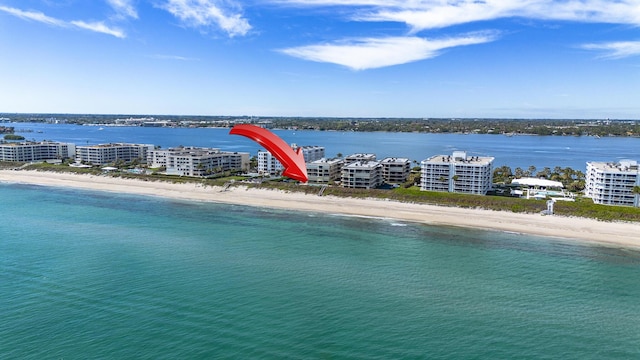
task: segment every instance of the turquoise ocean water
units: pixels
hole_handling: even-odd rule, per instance
[[[582,245],[572,242],[514,234],[402,223],[394,221],[284,211],[0,183],[0,359],[87,359],[91,358],[172,359],[220,358],[295,359],[319,358],[340,359],[482,358],[489,359],[541,358],[554,359],[640,359],[640,252]]]

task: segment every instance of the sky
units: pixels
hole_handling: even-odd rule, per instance
[[[88,113],[97,114],[355,117],[640,119],[640,0],[197,0],[0,0],[0,113]]]

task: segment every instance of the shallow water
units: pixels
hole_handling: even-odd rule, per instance
[[[621,358],[640,358],[640,255],[638,251],[588,246],[566,241],[506,233],[410,224],[396,221],[281,211],[265,209],[0,183],[0,319],[0,358],[335,358]]]

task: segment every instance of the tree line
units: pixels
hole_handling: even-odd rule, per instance
[[[446,118],[360,118],[316,117],[264,117],[242,116],[196,116],[174,115],[130,115],[134,117],[152,117],[156,120],[171,121],[173,126],[196,126],[200,127],[217,126],[225,126],[230,127],[238,123],[258,123],[275,128],[290,128],[323,131],[347,131],[370,132],[378,131],[391,132],[452,133],[475,134],[506,134],[511,136],[520,134],[562,136],[609,136],[640,137],[640,120],[578,119],[528,119],[464,118],[460,119]],[[59,120],[71,124],[103,124],[114,123],[116,119],[130,117],[129,115],[75,114],[0,114],[18,122],[49,122]]]

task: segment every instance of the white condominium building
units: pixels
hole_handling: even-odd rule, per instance
[[[306,164],[307,168],[308,180],[311,183],[328,184],[340,180],[342,167],[345,162],[341,159],[327,159],[323,158]]]
[[[263,150],[259,150],[257,154],[257,169],[259,174],[274,175],[282,172],[283,168],[281,164],[270,152]]]
[[[43,142],[33,142],[11,143],[6,143],[0,144],[0,161],[11,161],[24,162],[73,158],[75,155],[75,144],[67,143],[49,142],[45,141]]]
[[[226,171],[247,171],[249,167],[249,153],[229,152],[224,152],[214,148],[182,147],[164,150],[158,149],[149,151],[148,156],[148,163],[150,167],[166,167],[166,174],[171,175],[202,177],[208,176]]]
[[[453,192],[485,195],[492,185],[492,165],[495,158],[489,157],[467,156],[466,151],[454,151],[452,155],[438,155],[434,156],[421,162],[421,190],[426,191],[436,191]]]
[[[411,161],[406,158],[396,158],[391,157],[383,159],[380,163],[383,167],[383,171],[382,173],[384,181],[391,184],[400,184],[406,182],[409,176],[411,169]]]
[[[378,187],[383,184],[382,171],[382,166],[379,162],[373,161],[358,161],[346,165],[342,168],[341,179],[341,186],[347,188],[355,188],[370,189]]]
[[[593,199],[594,203],[609,205],[633,206],[640,207],[640,194],[634,194],[634,187],[640,186],[640,172],[638,162],[634,160],[620,160],[619,163],[595,162],[587,162],[585,191],[585,195]]]
[[[111,144],[105,144],[82,146],[76,146],[76,162],[86,162],[95,165],[103,165],[119,161],[123,161],[127,162],[136,160],[146,164],[148,151],[154,150],[154,145],[142,144],[109,143]]]
[[[258,173],[275,175],[279,174],[284,170],[282,164],[269,152],[264,150],[260,150],[257,157],[258,163]],[[295,144],[291,144],[292,149],[297,152],[299,147],[300,148],[306,164],[324,158],[325,154],[325,148],[320,146],[298,146]]]

